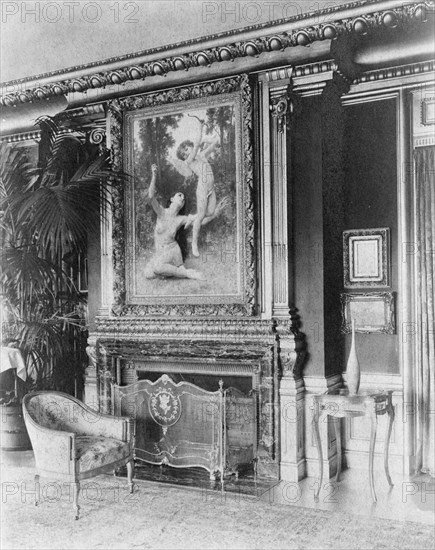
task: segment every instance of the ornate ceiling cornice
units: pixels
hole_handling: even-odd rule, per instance
[[[4,138],[1,138],[0,141],[8,143],[13,143],[26,142],[30,140],[39,140],[41,136],[41,132],[39,131],[35,131],[31,132],[27,132],[11,135]]]
[[[363,36],[376,31],[398,30],[428,22],[428,13],[435,10],[435,0],[404,3],[399,0],[367,0],[333,8],[246,28],[241,31],[233,31],[160,48],[72,68],[66,71],[59,71],[26,79],[12,81],[4,84],[0,104],[10,107],[22,103],[27,103],[77,92],[84,93],[89,90],[157,76],[166,76],[169,72],[189,70],[194,67],[205,68],[215,63],[233,61],[238,58],[251,57],[295,47],[308,46],[316,41],[331,40],[346,35]]]
[[[426,61],[428,62],[417,63],[396,67],[380,69],[368,72],[355,79],[353,83],[354,85],[362,83],[377,81],[382,80],[382,81],[407,76],[432,72],[434,71],[434,61]]]

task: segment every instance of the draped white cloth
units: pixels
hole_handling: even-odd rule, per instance
[[[434,284],[435,246],[434,242],[435,228],[435,147],[422,147],[415,149],[416,190],[416,218],[417,254],[416,262],[417,302],[418,343],[417,348],[418,406],[418,459],[421,466],[421,471],[435,476],[435,333]]]
[[[26,369],[20,350],[16,348],[10,347],[3,347],[3,345],[0,349],[0,367],[1,373],[10,369],[16,369],[17,375],[20,378],[25,381],[26,379]]]

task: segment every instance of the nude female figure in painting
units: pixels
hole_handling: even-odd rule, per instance
[[[165,277],[170,277],[194,279],[204,279],[200,271],[186,268],[183,263],[183,259],[180,247],[176,240],[176,234],[181,227],[187,228],[195,223],[197,215],[183,215],[179,214],[185,203],[184,193],[179,192],[172,195],[168,208],[163,208],[156,198],[157,165],[152,164],[152,177],[148,193],[148,199],[157,216],[154,234],[155,251],[144,273],[146,278]],[[204,217],[201,222],[201,226],[208,223],[223,212],[229,202],[225,199],[215,207],[213,215]]]
[[[208,159],[219,143],[220,139],[216,132],[209,136],[204,136],[203,132],[206,122],[196,117],[198,123],[198,131],[194,141],[186,140],[181,143],[176,151],[177,158],[171,158],[170,161],[179,172],[186,177],[190,176],[193,172],[198,178],[196,193],[197,205],[196,219],[193,221],[192,244],[192,255],[199,257],[198,240],[200,228],[206,218],[214,215],[217,203],[213,171]],[[202,145],[206,146],[201,150]]]

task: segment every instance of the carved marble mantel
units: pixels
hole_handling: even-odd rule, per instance
[[[258,396],[258,421],[259,429],[257,454],[258,458],[257,469],[258,475],[279,479],[280,475],[281,441],[280,428],[281,423],[279,387],[281,383],[292,381],[293,385],[301,381],[300,368],[303,360],[304,348],[303,335],[298,333],[291,321],[249,319],[226,320],[212,319],[125,318],[99,317],[92,342],[97,358],[96,383],[100,412],[110,412],[111,383],[122,378],[122,369],[136,369],[140,365],[160,361],[166,362],[181,372],[191,372],[192,364],[200,364],[203,373],[215,373],[217,365],[223,374],[229,365],[233,375],[250,373],[255,381],[252,385]],[[92,357],[92,348],[88,352]]]

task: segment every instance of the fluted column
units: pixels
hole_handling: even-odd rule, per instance
[[[304,476],[303,438],[304,410],[303,404],[304,386],[300,371],[304,354],[304,337],[298,330],[293,302],[293,284],[292,215],[290,165],[290,117],[292,109],[291,84],[292,67],[267,72],[260,76],[260,89],[262,112],[262,134],[260,138],[262,157],[262,189],[261,234],[263,238],[264,261],[263,266],[263,312],[272,316],[276,321],[276,326],[278,345],[278,363],[273,385],[278,409],[276,416],[276,433],[280,443],[276,446],[280,468],[280,478],[287,481],[297,481]]]

